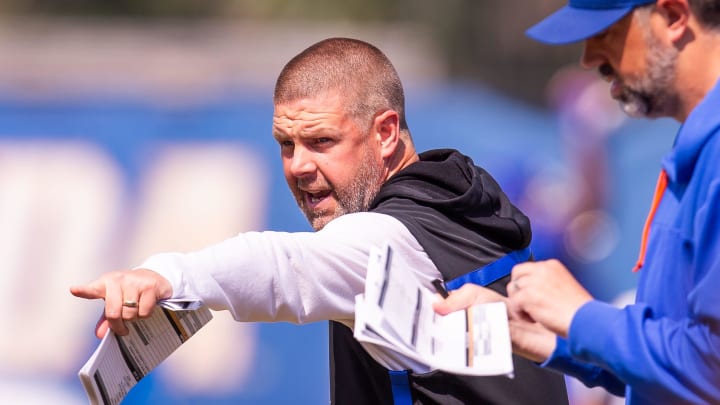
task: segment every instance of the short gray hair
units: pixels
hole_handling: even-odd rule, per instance
[[[287,103],[301,99],[314,97],[324,92],[337,91],[345,100],[348,111],[354,118],[361,128],[368,128],[377,113],[390,109],[396,111],[399,116],[401,129],[406,130],[404,91],[397,72],[385,54],[373,45],[359,40],[347,38],[329,38],[315,44],[306,49],[289,61],[282,70],[276,82],[273,100],[275,105]]]

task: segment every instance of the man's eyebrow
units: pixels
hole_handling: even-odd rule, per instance
[[[272,134],[275,139],[279,141],[282,140],[289,138],[289,137],[285,132],[277,130],[278,129],[273,128],[272,130]]]

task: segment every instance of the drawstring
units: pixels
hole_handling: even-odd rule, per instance
[[[662,170],[659,175],[650,210],[643,229],[638,260],[632,271],[636,272],[640,270],[644,263],[650,227],[655,214],[667,185],[667,175],[664,169]]]

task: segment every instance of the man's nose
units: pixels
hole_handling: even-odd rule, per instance
[[[601,51],[596,39],[593,37],[584,41],[583,46],[583,50],[580,63],[583,68],[590,69],[596,68],[606,62],[606,59]]]
[[[292,159],[291,158],[290,170],[291,174],[295,177],[301,177],[309,173],[312,173],[316,171],[316,167],[313,155],[310,151],[302,147],[296,146],[294,149]]]

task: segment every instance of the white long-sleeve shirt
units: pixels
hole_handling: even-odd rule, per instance
[[[389,215],[365,212],[344,215],[328,223],[322,230],[315,232],[246,232],[201,250],[189,253],[162,253],[151,256],[140,267],[155,271],[168,279],[173,289],[173,299],[200,299],[213,310],[229,310],[236,321],[249,322],[275,322],[282,321],[300,324],[328,320],[338,321],[353,329],[355,296],[364,292],[366,270],[371,247],[388,243],[393,250],[393,265],[413,269],[422,285],[432,289],[431,280],[443,277],[418,242],[402,223]],[[367,351],[383,366],[394,370],[411,368],[417,372],[429,371],[414,361],[382,347],[364,345]]]

